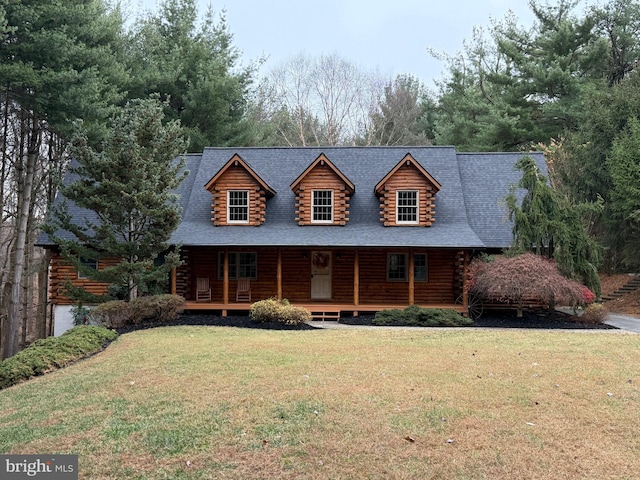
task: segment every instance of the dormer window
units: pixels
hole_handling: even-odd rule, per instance
[[[205,185],[206,190],[212,194],[211,211],[211,220],[215,226],[258,226],[265,222],[267,200],[273,197],[276,193],[239,155],[235,154]]]
[[[417,190],[398,190],[396,193],[396,220],[398,224],[417,224],[419,216],[418,208],[419,202],[418,203],[419,193]]]
[[[290,186],[295,195],[296,220],[299,225],[324,225],[345,226],[349,219],[349,202],[355,191],[355,186],[324,154],[320,154]]]
[[[227,218],[229,223],[248,223],[249,219],[249,190],[229,190],[227,202],[228,210]]]
[[[333,190],[312,190],[312,223],[333,223]]]
[[[431,227],[435,220],[435,196],[442,186],[408,153],[375,187],[374,190],[380,201],[380,219],[384,226],[421,227]]]

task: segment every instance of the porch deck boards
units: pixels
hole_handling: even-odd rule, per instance
[[[365,313],[374,313],[381,310],[390,309],[401,309],[409,306],[405,304],[366,304],[322,303],[314,302],[316,303],[293,303],[293,305],[303,307],[310,311],[314,319],[327,320],[325,319],[338,320],[343,312],[351,313],[355,316]],[[222,316],[227,316],[229,312],[249,311],[251,307],[251,303],[228,303],[202,302],[186,301],[184,311],[202,311],[206,310],[211,311],[220,311]],[[452,309],[457,311],[462,314],[467,315],[467,308],[462,305],[450,303],[452,304],[427,304],[419,305],[425,308],[431,308]]]

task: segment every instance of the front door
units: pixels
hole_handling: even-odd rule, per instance
[[[312,276],[311,281],[311,299],[332,299],[332,285],[331,280],[332,276],[331,253],[330,251],[314,251],[311,255],[311,272]]]

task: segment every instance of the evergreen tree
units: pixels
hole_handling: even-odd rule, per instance
[[[562,197],[549,185],[547,177],[541,174],[534,160],[529,156],[525,156],[517,162],[516,167],[524,173],[517,187],[524,189],[524,196],[519,204],[515,185],[505,200],[510,218],[514,222],[512,250],[518,253],[529,251],[555,259],[560,271],[569,278],[580,278],[598,297],[601,293],[600,281],[597,273],[600,260],[600,248],[596,241],[589,235],[582,221],[582,217],[586,212],[601,209],[601,204],[570,205],[566,198]]]
[[[627,128],[620,133],[613,143],[608,160],[608,165],[612,180],[611,207],[612,216],[621,231],[621,236],[627,240],[621,246],[622,260],[627,266],[636,268],[640,263],[637,257],[640,246],[640,154],[640,117],[633,117],[629,119]]]
[[[73,120],[84,117],[89,139],[95,145],[102,136],[107,117],[117,109],[116,104],[122,99],[121,87],[126,74],[117,57],[122,20],[118,9],[107,10],[102,0],[66,0],[62,2],[34,0],[8,0],[0,5],[0,102],[2,106],[2,120],[0,130],[0,153],[2,157],[0,201],[3,222],[11,228],[11,259],[7,268],[11,276],[11,290],[0,284],[0,309],[6,309],[8,314],[3,330],[3,356],[10,356],[18,352],[19,344],[18,334],[22,317],[22,338],[26,339],[28,310],[22,306],[34,302],[33,274],[40,268],[41,278],[46,278],[47,261],[37,266],[29,253],[31,240],[49,200],[54,195],[57,176],[65,162],[65,147],[69,137]],[[45,300],[40,300],[41,326],[45,320]]]
[[[428,96],[419,80],[414,77],[406,75],[401,75],[396,78],[394,82],[387,84],[384,89],[384,97],[375,110],[370,113],[371,121],[369,128],[367,144],[380,145],[428,145],[432,142],[423,128],[428,128],[428,122],[424,117],[429,114],[428,108],[432,106],[429,102]]]
[[[244,119],[247,109],[247,97],[254,71],[253,67],[239,68],[239,53],[232,43],[232,34],[228,31],[224,11],[217,21],[212,10],[208,9],[199,28],[196,0],[163,0],[158,14],[149,15],[134,26],[128,44],[128,65],[132,74],[129,89],[129,98],[143,98],[156,93],[166,102],[165,113],[169,119],[180,121],[190,138],[190,151],[200,151],[206,146],[217,146],[244,145],[249,141]]]
[[[54,211],[54,219],[48,229],[67,261],[76,266],[81,273],[94,280],[128,287],[129,299],[136,298],[139,289],[146,289],[150,283],[166,278],[167,273],[180,263],[177,252],[167,253],[162,263],[158,264],[169,248],[168,240],[181,219],[176,195],[171,193],[180,183],[186,174],[183,170],[184,162],[175,163],[174,159],[185,151],[187,145],[177,120],[163,126],[163,105],[155,99],[130,101],[115,122],[102,150],[98,152],[88,144],[86,133],[79,129],[72,143],[72,153],[78,163],[70,170],[77,178],[60,190],[64,197],[86,212],[84,220],[72,215],[66,203]],[[99,261],[103,259],[118,259],[120,263],[98,270],[83,266],[82,258]],[[72,235],[62,235],[60,229]],[[81,292],[72,291],[76,296]]]

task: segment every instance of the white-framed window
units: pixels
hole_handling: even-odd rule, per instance
[[[418,207],[419,193],[417,190],[398,190],[396,193],[396,224],[417,224],[419,217]]]
[[[229,279],[234,280],[238,278],[249,278],[253,280],[257,280],[257,252],[229,252]],[[224,278],[224,252],[219,252],[218,257],[218,279],[221,280]]]
[[[414,261],[414,281],[423,282],[428,282],[428,260],[427,254],[419,254],[417,253],[413,255]]]
[[[228,223],[249,223],[249,190],[229,190],[227,193],[227,215]]]
[[[402,253],[388,253],[387,258],[387,281],[407,281],[407,255]]]
[[[83,269],[92,269],[97,271],[98,269],[98,261],[94,259],[87,258],[80,256],[79,259],[80,264]],[[80,271],[78,271],[78,279],[87,279],[88,277]]]
[[[312,190],[312,223],[333,223],[333,190]]]

